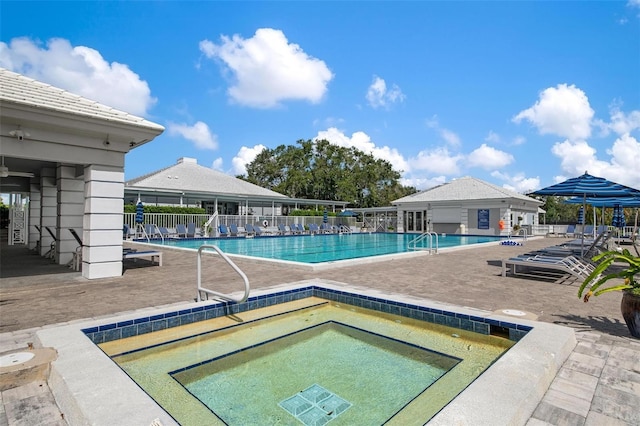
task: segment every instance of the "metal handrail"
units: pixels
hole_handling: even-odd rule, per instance
[[[228,301],[232,301],[237,303],[241,303],[246,301],[249,295],[250,287],[248,278],[240,268],[216,245],[203,245],[198,249],[197,260],[197,300],[198,302],[202,301],[201,294],[204,293],[213,295]],[[202,251],[205,249],[214,249],[242,278],[244,282],[244,293],[241,299],[235,299],[227,295],[208,289],[202,287],[201,282],[201,265]]]
[[[436,246],[435,251],[437,254],[438,248],[438,233],[428,231],[423,233],[409,242],[407,246],[409,250],[429,250],[430,255],[433,250],[433,240],[435,236],[435,244]],[[428,249],[426,248],[419,248],[415,245],[419,242],[426,239],[428,236],[429,240],[429,245]]]

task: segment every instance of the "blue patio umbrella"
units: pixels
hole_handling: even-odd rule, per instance
[[[600,198],[586,197],[586,203],[598,207],[614,207],[618,205],[625,207],[640,207],[640,197],[629,196],[625,197],[608,197]],[[566,200],[565,203],[576,204],[583,204],[583,198],[579,197],[573,197]]]
[[[323,215],[323,223],[328,223],[328,214],[327,210],[324,210]]]
[[[578,211],[578,218],[577,222],[581,224],[584,224],[585,220],[584,215],[584,206],[581,206]]]
[[[602,178],[590,175],[585,172],[585,174],[533,192],[532,195],[578,197],[582,198],[583,209],[586,209],[586,203],[587,197],[592,198],[636,197],[640,198],[640,190],[633,188]],[[582,251],[584,254],[584,234],[582,234]],[[584,216],[582,224],[584,225]]]
[[[612,221],[612,226],[618,228],[624,228],[626,225],[626,221],[623,208],[621,205],[616,205],[614,208],[613,216]]]
[[[135,220],[136,224],[142,224],[144,221],[144,207],[141,201],[139,201],[136,206],[136,211]]]

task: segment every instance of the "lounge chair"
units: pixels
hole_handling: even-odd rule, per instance
[[[240,230],[236,224],[230,224],[229,227],[230,236],[235,237],[237,237],[241,235],[246,235],[246,231],[244,232]]]
[[[503,260],[502,263],[502,276],[506,277],[508,272],[515,276],[519,275],[543,279],[552,280],[557,283],[569,284],[576,280],[584,280],[596,267],[574,256],[559,257],[540,255],[524,255]]]
[[[55,251],[57,242],[57,238],[54,232],[47,226],[44,227],[49,234],[53,240],[51,244],[50,243],[50,248],[48,252],[45,253],[44,257],[47,258],[54,259],[55,257]]]
[[[287,229],[286,225],[282,224],[278,224],[278,233],[281,235],[286,235],[290,233],[291,233],[291,231]]]
[[[133,259],[134,261],[139,258],[149,258],[152,263],[156,261],[158,262],[158,266],[162,266],[162,252],[154,250],[143,251],[131,250],[123,249],[123,260]]]
[[[173,235],[168,229],[167,227],[157,227],[158,232],[163,238],[167,238]]]
[[[320,232],[323,233],[331,233],[332,231],[330,226],[326,223],[322,223],[319,228]]]
[[[183,224],[177,224],[176,227],[176,235],[179,237],[186,238],[187,236],[187,229],[185,225]]]
[[[187,230],[186,235],[188,238],[192,238],[196,237],[196,227],[195,223],[188,223],[187,226]]]
[[[263,236],[265,233],[259,225],[253,225],[253,229],[255,236]]]
[[[320,229],[317,224],[314,223],[310,223],[309,226],[309,230],[310,234],[318,234],[321,232]]]
[[[253,226],[252,225],[247,223],[246,225],[245,223],[245,229],[247,236],[255,236],[256,234],[256,233]]]
[[[219,235],[222,237],[228,237],[230,234],[228,229],[225,224],[220,224],[219,227]]]
[[[575,237],[576,227],[576,225],[572,224],[567,226],[566,230],[559,232],[556,233],[557,236],[570,237]]]
[[[124,224],[123,227],[123,240],[127,240],[128,239],[133,235],[135,234],[129,226],[128,224]]]
[[[74,252],[71,262],[69,262],[68,266],[72,267],[75,271],[79,271],[82,263],[82,250],[83,244],[82,240],[78,234],[73,228],[69,228],[69,231],[78,243],[78,246]]]
[[[144,228],[146,234],[148,238],[155,238],[159,236],[160,236],[160,232],[156,224],[145,224]]]

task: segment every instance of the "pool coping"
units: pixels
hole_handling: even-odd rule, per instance
[[[373,263],[398,259],[403,259],[435,255],[448,252],[489,246],[500,245],[504,239],[500,240],[449,247],[438,248],[437,253],[430,253],[429,250],[419,250],[349,259],[316,263],[315,264],[284,260],[245,255],[235,254],[226,252],[224,253],[232,259],[241,259],[259,262],[271,263],[296,267],[312,271],[324,271],[336,268]],[[128,243],[145,247],[149,247],[155,250],[165,249],[182,251],[186,251],[192,253],[197,252],[197,249],[162,245],[163,244],[148,243],[137,240],[136,241],[130,240]],[[295,238],[298,236],[267,236],[259,238],[275,238],[286,237]],[[531,236],[527,238],[533,239],[542,238],[538,236]],[[205,240],[204,238],[192,238],[188,240]],[[206,240],[215,240],[220,238],[211,238]],[[206,253],[215,255],[215,253],[207,252]]]
[[[573,329],[551,324],[498,315],[491,312],[359,287],[333,281],[314,279],[252,291],[252,296],[268,295],[275,292],[312,286],[377,298],[484,319],[488,321],[503,321],[532,328],[515,346],[499,359],[452,402],[431,419],[429,425],[472,424],[525,424],[533,412],[561,366],[576,345],[576,341]],[[217,302],[209,301],[143,309],[97,319],[82,320],[37,331],[37,339],[42,346],[56,348],[59,358],[52,363],[49,383],[55,398],[70,424],[121,425],[151,424],[157,418],[164,426],[177,423],[81,331],[106,324],[123,322],[206,306]]]

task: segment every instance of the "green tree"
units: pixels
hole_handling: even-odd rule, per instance
[[[544,202],[544,204],[541,208],[546,211],[546,224],[553,224],[562,223],[569,224],[576,224],[578,219],[578,212],[581,206],[580,204],[565,203],[568,197],[556,196],[546,196],[542,197],[534,197]],[[588,205],[585,214],[585,223],[589,224],[593,222],[593,207]]]
[[[299,140],[296,145],[281,145],[273,149],[264,149],[247,168],[247,175],[237,177],[294,198],[303,198],[342,201],[348,201],[352,207],[372,207],[389,205],[391,201],[416,192],[416,188],[403,186],[399,182],[400,172],[395,170],[387,160],[378,159],[355,148],[340,147],[325,140]]]

